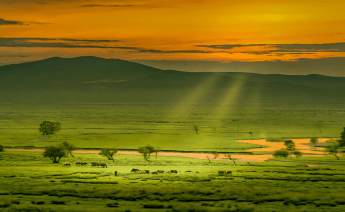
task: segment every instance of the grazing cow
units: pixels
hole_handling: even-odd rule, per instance
[[[118,174],[118,172],[117,171],[114,172],[115,176],[115,178]]]
[[[164,170],[165,173],[170,173],[170,171],[168,170]]]
[[[91,162],[91,166],[94,167],[95,166],[99,166],[99,164],[95,162]]]
[[[226,172],[227,176],[229,173],[231,176],[232,172],[233,171],[228,171]]]
[[[178,171],[176,170],[171,170],[170,173],[176,173],[177,175]]]
[[[158,172],[153,172],[150,174],[158,174]]]
[[[83,163],[79,162],[74,163],[77,165],[75,166],[79,166]]]
[[[88,163],[85,162],[81,163],[81,166],[86,166],[87,164]]]
[[[65,162],[64,161],[63,166],[67,167],[68,165],[70,168],[70,162]]]
[[[223,176],[226,175],[226,171],[225,170],[221,170],[219,171],[218,172],[219,176]]]
[[[149,170],[145,170],[146,174],[150,174],[150,171]]]
[[[158,173],[165,173],[165,171],[163,170],[157,170]]]
[[[134,168],[130,171],[135,173],[140,170],[138,169],[134,169]]]
[[[98,166],[101,166],[103,168],[107,168],[107,165],[104,163],[98,163]]]
[[[146,170],[140,170],[135,173],[139,174],[146,174],[147,173]]]

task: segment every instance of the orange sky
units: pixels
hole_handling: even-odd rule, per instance
[[[231,61],[252,61],[295,60],[301,58],[345,57],[345,0],[301,0],[297,1],[285,0],[217,0],[213,1],[201,0],[96,0],[0,0],[0,63],[13,63],[20,61],[41,59],[54,56],[71,57],[88,55],[129,60],[141,59],[152,60],[202,60],[226,62]],[[35,38],[22,40],[17,38]],[[319,44],[313,46],[304,44]]]

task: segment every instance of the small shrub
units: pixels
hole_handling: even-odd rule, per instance
[[[3,146],[0,144],[0,152],[3,152],[4,150]]]
[[[12,200],[11,203],[12,204],[20,204],[20,202],[16,200]]]
[[[35,201],[31,201],[31,204],[35,204]]]
[[[35,203],[38,205],[42,205],[46,203],[43,201],[39,201]],[[33,202],[34,202],[34,201],[33,200]]]
[[[143,204],[143,208],[153,208],[157,209],[164,208],[164,205],[156,204]]]
[[[50,203],[55,204],[65,204],[65,202],[64,201],[60,201],[52,200],[52,202]]]

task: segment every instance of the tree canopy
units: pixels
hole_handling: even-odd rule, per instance
[[[156,152],[155,148],[154,147],[150,145],[147,145],[143,147],[139,147],[138,150],[139,153],[143,154],[144,158],[144,160],[148,161],[149,163],[150,155],[150,154]]]
[[[61,145],[57,145],[59,146],[52,146],[46,147],[45,152],[44,150],[43,156],[46,157],[50,158],[53,162],[54,163],[59,163],[59,162],[61,158],[66,156],[65,148]]]
[[[60,130],[61,128],[61,124],[59,122],[43,121],[40,125],[39,131],[42,132],[43,135],[47,135],[54,134]]]
[[[318,138],[316,137],[312,137],[314,138],[310,138],[310,142],[314,147],[318,142]]]
[[[109,160],[113,160],[114,161],[113,157],[114,155],[115,154],[116,154],[118,150],[115,148],[104,148],[106,149],[101,149],[101,151],[100,155],[106,156]]]
[[[330,140],[326,142],[329,144],[326,147],[326,152],[330,155],[335,156],[337,159],[338,161],[339,159],[338,155],[337,157],[338,150],[340,146],[338,142]]]
[[[285,147],[286,145],[286,150],[290,152],[291,152],[291,154],[295,151],[296,151],[295,143],[291,140],[285,140],[284,143]]]
[[[72,144],[69,143],[65,141],[62,143],[62,145],[65,149],[67,153],[66,155],[67,157],[69,153],[72,157],[75,157],[72,155],[72,151],[76,150],[76,147]]]
[[[341,131],[340,137],[341,139],[337,142],[339,142],[339,146],[342,147],[344,147],[345,145],[345,126],[342,133]]]
[[[287,158],[289,154],[289,153],[286,149],[282,148],[284,149],[281,149],[274,151],[273,156],[276,157],[283,157]]]

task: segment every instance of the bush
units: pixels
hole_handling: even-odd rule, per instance
[[[40,124],[40,126],[39,131],[42,132],[43,135],[47,135],[54,134],[60,130],[61,126],[62,125],[58,122],[44,121]]]
[[[43,201],[39,201],[35,203],[38,205],[42,205],[46,203]]]
[[[4,151],[4,147],[0,144],[0,152],[3,152]]]
[[[273,156],[276,157],[283,157],[287,158],[289,154],[289,153],[286,149],[282,148],[284,149],[281,149],[274,151]]]
[[[143,208],[157,208],[155,209],[160,208],[164,208],[164,205],[156,204],[143,204]]]

